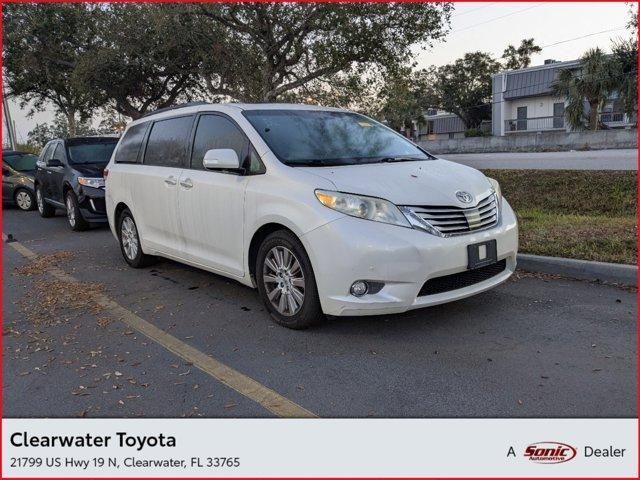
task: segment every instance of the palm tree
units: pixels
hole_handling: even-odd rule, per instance
[[[598,130],[598,116],[600,109],[615,87],[615,74],[613,70],[613,65],[609,57],[598,48],[588,50],[582,57],[579,71],[561,70],[552,87],[554,95],[567,98],[567,105],[565,110],[568,123],[575,129],[580,129],[584,128],[586,117],[584,111],[584,100],[589,104],[588,126],[589,130]]]

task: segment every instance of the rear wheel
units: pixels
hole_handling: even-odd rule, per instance
[[[89,229],[89,224],[83,217],[79,207],[77,199],[73,191],[69,190],[65,196],[65,202],[67,213],[67,217],[70,228],[75,231],[81,231]]]
[[[39,213],[43,218],[48,218],[54,216],[55,212],[55,208],[51,205],[45,202],[44,197],[42,192],[42,188],[39,184],[36,188],[36,201]]]
[[[135,268],[141,268],[149,265],[154,262],[155,257],[143,253],[138,233],[137,227],[130,210],[126,207],[120,215],[117,222],[119,241],[122,254],[126,262],[131,266]]]
[[[15,191],[14,198],[16,204],[21,210],[25,211],[29,211],[34,209],[36,205],[36,201],[31,191],[21,188]]]
[[[258,250],[256,269],[256,280],[260,294],[265,305],[275,322],[286,327],[294,329],[303,329],[318,323],[324,319],[319,300],[315,279],[310,261],[301,243],[294,235],[287,231],[282,230],[270,234],[263,242]]]

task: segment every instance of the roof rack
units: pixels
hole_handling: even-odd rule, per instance
[[[164,112],[182,108],[191,107],[210,104],[209,102],[201,101],[194,101],[196,102],[191,102],[179,104],[168,107],[157,109],[151,112],[145,113],[141,118],[147,117],[153,115]]]

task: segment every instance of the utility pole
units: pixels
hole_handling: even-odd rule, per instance
[[[4,85],[2,88],[2,101],[3,117],[4,125],[6,129],[8,136],[10,145],[10,149],[15,150],[17,147],[15,132],[15,125],[11,118],[10,112],[7,100],[7,97],[4,90]]]

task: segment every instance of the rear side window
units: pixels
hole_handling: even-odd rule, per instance
[[[137,124],[129,128],[122,139],[120,144],[117,149],[115,160],[116,163],[138,163],[138,155],[147,129],[149,125],[149,121],[144,123]]]
[[[151,128],[144,157],[144,163],[149,165],[173,167],[181,167],[186,164],[187,149],[193,120],[193,116],[187,116],[168,119],[155,122]]]
[[[202,115],[199,120],[195,135],[191,163],[191,168],[203,170],[203,161],[205,153],[211,149],[233,149],[242,163],[247,155],[248,150],[248,141],[240,129],[233,123],[224,117],[217,115]]]
[[[57,143],[55,150],[51,158],[59,160],[64,163],[65,159],[64,149],[61,143]]]

